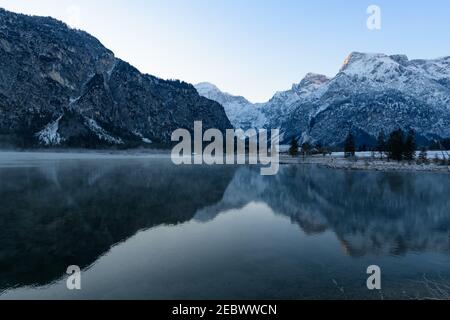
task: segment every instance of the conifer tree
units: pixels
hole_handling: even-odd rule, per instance
[[[302,144],[302,151],[303,157],[306,157],[311,152],[312,146],[307,142],[306,142]]]
[[[355,156],[356,150],[354,137],[352,133],[350,131],[345,141],[344,148],[345,153],[345,157],[350,157]]]
[[[388,152],[389,158],[394,160],[399,161],[403,160],[404,142],[404,135],[402,130],[398,128],[398,130],[393,131],[390,135],[387,145]]]
[[[416,149],[415,134],[413,130],[410,130],[406,139],[404,146],[404,156],[405,160],[411,161],[414,160],[415,156]]]
[[[377,143],[376,151],[379,152],[381,159],[383,159],[383,155],[385,151],[386,153],[386,144],[385,135],[384,131],[381,131],[378,136]]]
[[[297,157],[298,155],[299,149],[299,145],[297,139],[294,137],[293,137],[290,144],[289,155],[291,155],[293,157]]]

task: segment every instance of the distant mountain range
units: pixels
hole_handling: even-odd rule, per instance
[[[212,84],[202,83],[196,86],[199,93],[203,96],[221,103],[234,126],[245,129],[254,128],[281,128],[282,139],[285,143],[296,137],[301,140],[331,146],[340,146],[349,132],[353,132],[359,145],[374,145],[380,131],[388,133],[398,128],[415,130],[419,143],[426,144],[439,140],[450,138],[450,57],[431,60],[410,60],[404,55],[367,54],[354,52],[349,55],[340,71],[334,78],[330,79],[323,75],[309,74],[298,84],[293,85],[292,89],[284,92],[278,92],[268,103],[252,104],[242,97],[237,97],[222,92]]]
[[[68,28],[66,24],[51,18],[16,14],[0,9],[0,145],[94,147],[115,145],[123,148],[142,145],[166,145],[170,143],[172,131],[179,128],[193,129],[195,120],[203,121],[204,128],[217,128],[223,130],[232,127],[221,105],[200,96],[192,85],[178,81],[167,81],[142,73],[127,63],[117,58],[96,39],[85,32]]]

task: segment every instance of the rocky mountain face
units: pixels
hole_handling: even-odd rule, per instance
[[[406,56],[398,55],[390,56],[383,54],[352,53],[345,61],[343,67],[335,77],[330,79],[320,75],[308,74],[305,79],[288,91],[278,93],[269,102],[258,105],[258,111],[264,115],[266,123],[253,123],[251,127],[280,128],[285,143],[294,136],[306,141],[332,146],[341,145],[350,130],[354,133],[358,144],[373,145],[380,131],[390,132],[398,128],[415,130],[418,140],[422,143],[430,143],[437,140],[450,138],[450,57],[432,60],[409,60]],[[229,107],[224,103],[225,111]]]
[[[267,120],[265,116],[261,111],[258,104],[253,104],[243,97],[239,96],[234,96],[224,92],[211,83],[204,82],[194,85],[200,95],[217,102],[224,106],[227,115],[233,127],[237,128],[248,129],[258,127],[262,127],[266,124]]]
[[[243,97],[233,95],[223,92],[214,85],[209,83],[200,83],[195,86],[199,94],[210,99],[218,102],[224,106],[226,113],[234,127],[246,130],[252,128],[268,128],[266,129],[279,128],[285,121],[286,115],[291,113],[296,103],[300,102],[323,83],[329,80],[326,76],[309,73],[299,84],[294,84],[291,90],[281,92],[277,92],[271,100],[265,103],[252,103]]]
[[[16,14],[0,9],[0,143],[24,146],[69,146],[78,147],[117,146],[126,147],[148,144],[168,145],[173,130],[180,128],[193,129],[194,121],[201,120],[205,129],[212,128],[223,130],[232,127],[221,105],[213,101],[200,96],[192,85],[178,81],[167,81],[142,73],[127,63],[117,58],[95,38],[82,31],[70,29],[66,24],[51,18],[37,17]]]

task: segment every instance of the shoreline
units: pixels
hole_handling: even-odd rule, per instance
[[[425,172],[450,173],[450,165],[442,165],[433,163],[433,159],[431,159],[429,164],[418,164],[414,161],[410,163],[405,161],[401,162],[369,158],[366,157],[358,158],[358,160],[350,160],[343,157],[335,156],[329,156],[324,157],[321,155],[309,156],[304,159],[301,156],[294,158],[288,155],[280,155],[280,165],[290,165],[294,164],[315,165],[331,169],[367,171],[396,172]]]
[[[450,165],[443,165],[434,163],[433,159],[429,159],[429,164],[418,164],[414,161],[410,163],[406,162],[389,161],[371,157],[358,155],[357,160],[350,160],[339,154],[328,155],[324,157],[323,155],[314,155],[303,158],[302,156],[292,157],[286,154],[280,154],[279,165],[315,165],[329,169],[371,171],[392,172],[425,172],[450,173]],[[15,156],[17,160],[37,160],[42,159],[47,160],[52,159],[65,160],[88,159],[125,159],[130,157],[140,159],[159,157],[165,158],[170,157],[170,151],[161,149],[148,149],[114,150],[54,149],[16,150],[0,150],[0,160],[8,160],[9,156]]]

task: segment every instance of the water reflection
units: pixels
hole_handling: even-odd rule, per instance
[[[119,242],[125,241],[141,230],[163,225],[179,225],[190,221],[199,222],[207,226],[220,215],[225,215],[235,209],[242,209],[253,203],[262,203],[280,217],[287,218],[308,236],[333,232],[344,249],[344,253],[351,257],[378,256],[401,256],[410,252],[421,253],[432,252],[449,253],[450,217],[450,177],[444,174],[360,172],[340,171],[307,166],[284,166],[275,177],[262,177],[257,168],[236,167],[175,167],[166,160],[66,161],[28,167],[12,168],[0,168],[0,290],[17,287],[46,285],[60,278],[69,264],[76,264],[84,268],[92,264]],[[273,251],[260,254],[288,260],[282,248],[278,248],[266,240]],[[286,231],[280,227],[264,226],[275,235]],[[254,225],[263,228],[263,219]],[[277,249],[284,257],[277,257]],[[160,244],[151,243],[154,248]]]
[[[289,166],[282,169],[277,177],[260,177],[256,171],[242,167],[236,174],[220,203],[197,213],[196,218],[205,221],[224,210],[241,206],[252,201],[266,202],[276,213],[290,217],[292,221],[300,226],[305,233],[311,235],[330,230],[336,234],[351,256],[362,256],[370,254],[381,255],[385,254],[400,255],[410,252],[438,251],[448,253],[450,249],[450,198],[445,195],[450,194],[450,176],[446,174],[405,173],[391,172],[347,171],[326,169],[314,167]]]
[[[189,221],[200,208],[220,201],[226,188],[231,180],[234,172],[234,168],[204,168],[200,176],[195,168],[173,166],[166,160],[147,162],[130,160],[124,161],[94,161],[54,163],[33,167],[0,169],[0,197],[1,201],[0,216],[0,289],[4,288],[28,285],[45,285],[60,277],[68,265],[76,264],[83,268],[91,264],[115,244],[125,240],[140,230],[163,224],[176,224]]]

